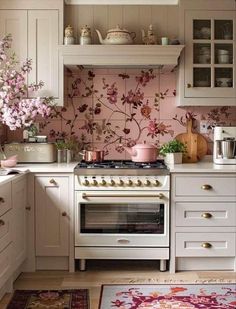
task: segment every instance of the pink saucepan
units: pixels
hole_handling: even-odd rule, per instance
[[[124,147],[124,148],[131,156],[132,161],[135,162],[155,162],[157,159],[157,147],[151,144],[147,144],[144,143],[140,144],[136,144],[135,146],[131,147]]]

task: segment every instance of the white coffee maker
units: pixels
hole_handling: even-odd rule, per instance
[[[236,164],[236,127],[215,127],[214,130],[214,143],[213,156],[213,160],[215,164]]]

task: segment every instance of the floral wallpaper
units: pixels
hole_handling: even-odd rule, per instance
[[[186,120],[191,117],[194,121],[194,130],[199,131],[199,120],[206,120],[208,128],[206,136],[209,143],[209,155],[212,148],[212,126],[216,124],[223,125],[236,125],[236,107],[198,107],[180,108],[176,107],[176,73],[163,73],[158,69],[98,69],[90,70],[79,67],[72,71],[68,70],[67,87],[67,103],[64,108],[55,107],[47,120],[37,119],[40,123],[40,134],[46,134],[51,142],[61,138],[71,139],[77,142],[81,148],[88,148],[104,149],[107,155],[105,159],[124,159],[130,156],[124,152],[123,145],[130,146],[143,142],[154,144],[158,146],[173,138],[178,134],[186,131]],[[7,136],[8,141],[22,140],[22,131],[12,132],[8,131]]]

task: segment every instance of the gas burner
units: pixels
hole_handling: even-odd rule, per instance
[[[163,160],[158,160],[155,162],[136,162],[125,160],[106,160],[102,162],[93,162],[89,163],[84,161],[82,161],[77,165],[76,169],[84,168],[93,169],[165,169],[167,168]]]

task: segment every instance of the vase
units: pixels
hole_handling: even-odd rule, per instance
[[[66,158],[66,150],[64,149],[58,149],[57,152],[57,162],[60,163],[65,163],[67,161]]]
[[[176,153],[167,153],[164,159],[166,164],[181,164],[182,162],[182,153],[180,152]]]

